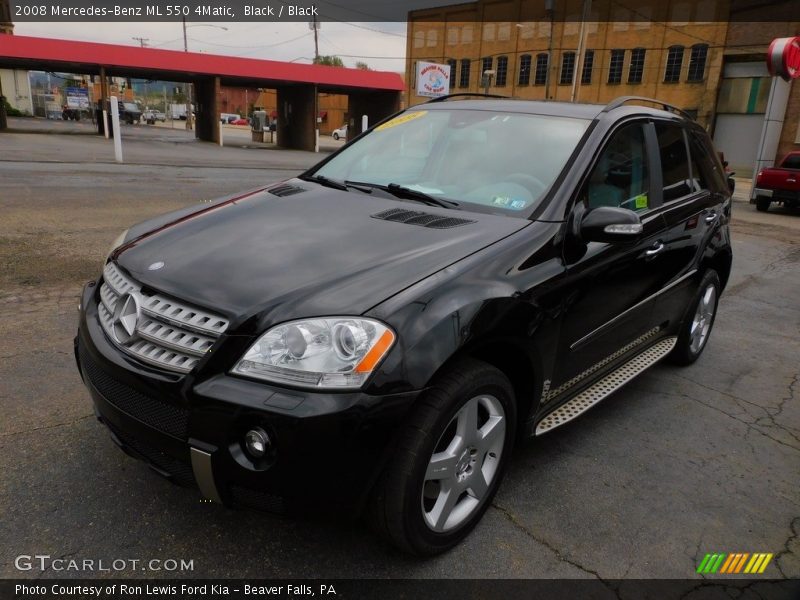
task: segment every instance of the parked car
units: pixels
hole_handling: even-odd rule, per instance
[[[101,277],[83,289],[75,354],[98,416],[118,446],[176,483],[194,486],[215,502],[276,512],[365,514],[377,532],[407,552],[424,555],[445,551],[463,539],[481,518],[498,488],[517,440],[544,435],[567,423],[663,358],[684,366],[697,360],[706,347],[732,263],[729,227],[731,200],[722,165],[706,132],[685,114],[619,100],[606,106],[499,99],[458,100],[447,96],[411,108],[383,121],[297,178],[156,217],[126,230],[113,244]]]
[[[240,119],[241,119],[241,115],[230,113],[222,113],[220,116],[220,121],[224,124],[228,124]]]
[[[767,211],[772,203],[781,203],[788,208],[795,208],[800,205],[800,151],[791,151],[779,163],[779,167],[771,167],[760,170],[757,175],[756,188],[750,202],[755,204],[758,211]]]
[[[159,111],[153,110],[146,110],[143,114],[143,118],[147,124],[155,124],[156,121],[164,122],[166,121],[166,117],[165,113]]]
[[[142,112],[137,104],[130,102],[122,102],[119,106],[119,115],[120,121],[130,124],[137,123],[141,120]]]
[[[343,139],[347,139],[347,133],[348,125],[346,124],[336,129],[332,133],[332,137],[336,140]]]
[[[250,124],[249,120],[244,118],[239,117],[230,121],[229,120],[229,124],[236,125],[248,125]]]

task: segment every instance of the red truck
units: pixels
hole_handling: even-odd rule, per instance
[[[792,151],[783,158],[777,167],[771,167],[760,170],[757,175],[756,187],[751,198],[751,203],[755,203],[758,211],[767,211],[772,202],[782,202],[784,206],[793,208],[800,205],[800,151]]]

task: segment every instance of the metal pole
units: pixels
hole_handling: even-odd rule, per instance
[[[112,124],[114,135],[114,149],[116,162],[122,163],[123,161],[121,142],[121,136],[119,118],[119,113],[118,100],[116,96],[111,96],[110,100],[111,102],[111,108]]]
[[[547,65],[545,84],[545,100],[550,100],[550,87],[551,73],[553,62],[553,45],[554,9],[554,0],[545,0],[545,9],[546,15],[550,24],[549,38],[548,42]]]
[[[192,84],[190,82],[185,84],[186,112],[186,129],[191,130],[192,128]],[[188,45],[186,19],[184,15],[182,18],[184,52],[188,52]]]
[[[586,21],[590,12],[591,4],[591,0],[584,0],[582,18],[579,36],[579,41],[576,60],[574,65],[575,71],[573,74],[570,101],[575,102],[576,100],[580,78],[582,74],[583,57],[585,45]]]

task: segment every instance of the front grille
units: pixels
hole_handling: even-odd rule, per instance
[[[139,455],[147,461],[151,463],[160,470],[168,474],[175,482],[185,486],[195,486],[196,484],[191,466],[190,464],[151,447],[127,433],[124,433],[115,427],[106,422],[105,423],[111,431],[119,440],[124,445],[130,450]]]
[[[143,290],[140,285],[122,273],[113,262],[108,262],[105,268],[100,293],[101,302],[98,306],[98,315],[101,326],[116,345],[144,362],[172,371],[183,373],[189,372],[210,349],[229,324],[227,320],[217,315],[162,294]],[[122,339],[115,334],[115,312],[119,300],[131,296],[135,301],[135,331],[132,335],[124,332]]]
[[[118,381],[97,366],[81,345],[79,350],[80,360],[84,374],[101,395],[109,402],[124,412],[151,427],[178,438],[188,439],[188,411],[180,407],[169,404],[148,396]]]
[[[233,503],[239,506],[270,513],[277,514],[282,514],[286,512],[286,508],[284,500],[282,497],[266,492],[236,485],[230,485],[230,492]]]

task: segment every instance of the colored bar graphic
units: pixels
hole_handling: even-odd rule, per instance
[[[697,573],[706,574],[759,574],[763,573],[773,557],[773,553],[707,553],[702,560],[697,568]]]

